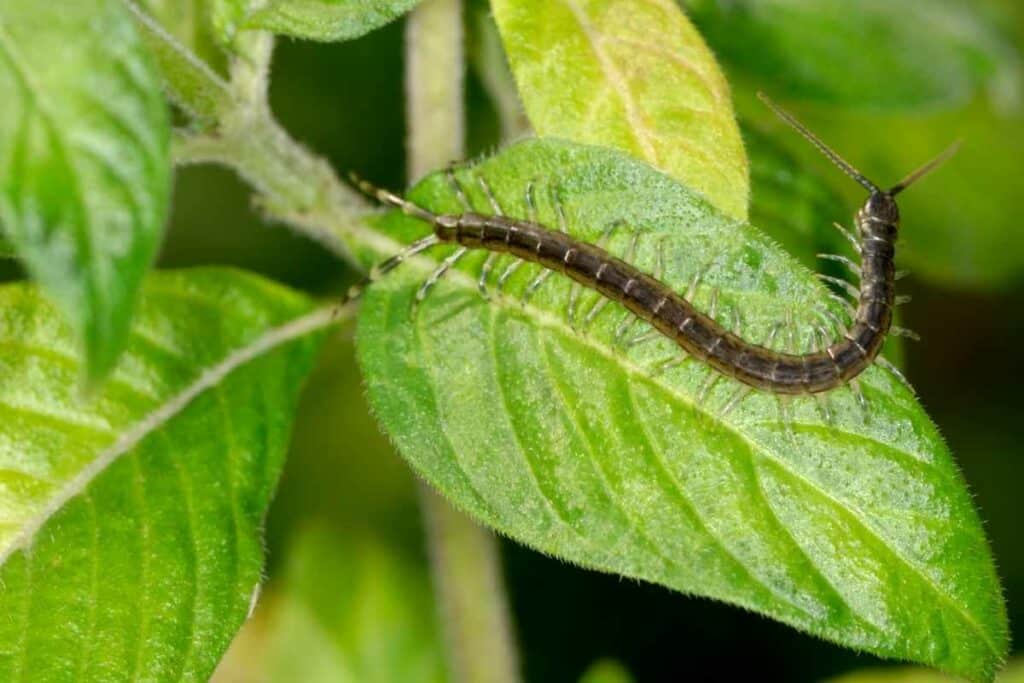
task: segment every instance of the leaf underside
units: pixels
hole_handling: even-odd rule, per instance
[[[39,3],[29,0],[8,0],[0,10],[0,93],[4,94],[0,115],[0,224],[30,272],[70,320],[84,346],[87,361],[84,374],[95,382],[111,369],[125,343],[139,287],[155,255],[163,228],[170,187],[169,122],[159,77],[134,29],[124,4],[117,0],[88,0],[72,3]]]
[[[731,104],[728,85],[704,40],[672,0],[650,0],[640,3],[628,0],[493,0],[492,6],[525,109],[536,133],[591,144],[599,144],[627,151],[701,193],[727,215],[746,219],[749,188],[747,161]]]
[[[849,388],[830,393],[831,425],[813,399],[798,399],[791,405],[792,432],[785,428],[774,396],[753,393],[725,417],[718,414],[739,386],[725,379],[705,388],[712,371],[692,359],[659,373],[653,368],[678,353],[665,338],[633,345],[615,343],[615,332],[627,314],[616,304],[607,305],[589,324],[582,323],[599,297],[588,290],[574,295],[568,279],[554,275],[524,305],[519,298],[539,267],[519,267],[501,293],[486,301],[475,291],[484,253],[469,253],[412,314],[412,297],[427,272],[451,246],[414,261],[370,289],[360,313],[358,350],[371,404],[406,459],[457,506],[523,543],[580,565],[630,576],[742,606],[839,643],[980,678],[992,671],[1006,650],[1006,625],[999,587],[981,526],[948,449],[911,392],[885,371],[871,367],[860,379],[870,409],[866,419]],[[777,321],[789,321],[774,346],[804,351],[812,345],[826,296],[811,274],[750,226],[723,216],[698,195],[621,152],[547,139],[525,141],[457,174],[478,211],[491,213],[475,177],[484,175],[507,215],[526,216],[525,189],[532,184],[540,223],[558,225],[552,197],[559,197],[572,235],[595,243],[611,224],[622,223],[607,245],[621,256],[638,235],[633,262],[652,272],[661,252],[664,280],[680,292],[700,273],[695,303],[705,311],[717,289],[717,319],[734,322],[746,339],[763,340]],[[463,211],[443,175],[434,174],[411,190],[411,199],[435,211]],[[394,212],[381,219],[379,228],[402,243],[427,233],[427,225]],[[649,328],[638,321],[626,339]],[[491,281],[511,261],[503,256]]]
[[[310,306],[305,299],[259,278],[232,271],[201,269],[150,275],[123,361],[99,394],[83,404],[74,388],[81,363],[69,330],[34,287],[21,284],[0,287],[0,412],[0,552],[4,560],[0,575],[0,680],[90,681],[144,679],[154,681],[206,680],[245,618],[261,578],[262,552],[259,529],[281,468],[299,387],[313,360],[315,335],[280,344],[238,367],[179,407],[173,401],[203,381],[204,374],[275,327],[301,316]]]

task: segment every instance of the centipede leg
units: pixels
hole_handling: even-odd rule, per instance
[[[429,292],[437,283],[469,250],[467,247],[460,247],[444,259],[441,263],[430,275],[417,291],[413,303],[414,309],[418,307],[426,297]]]
[[[859,242],[855,235],[848,229],[844,226],[837,222],[833,222],[832,224],[835,229],[850,243],[857,254],[861,254],[861,247]]]
[[[584,319],[583,324],[584,328],[589,327],[600,313],[611,301],[608,297],[600,296],[588,312]],[[639,233],[634,232],[626,252],[623,257],[623,261],[631,262],[635,256],[638,244],[639,237]]]
[[[352,285],[346,293],[346,300],[352,300],[359,297],[366,288],[399,266],[408,259],[439,244],[440,240],[436,235],[431,234],[407,246],[392,256],[371,267],[370,272],[360,281]]]
[[[464,212],[473,212],[473,207],[468,197],[462,184],[458,179],[454,172],[456,165],[451,163],[445,170],[445,178],[448,184]]]
[[[869,423],[870,413],[868,400],[864,394],[858,378],[853,378],[848,384],[857,404],[860,409],[862,421],[863,425]]]
[[[521,302],[525,305],[542,285],[553,275],[554,271],[547,269],[541,269],[540,271],[528,285],[524,291]],[[529,221],[536,222],[537,218],[537,212],[534,194],[534,184],[532,180],[527,186],[525,197],[525,201],[527,208],[527,217]],[[549,193],[551,197],[552,204],[556,207],[556,211],[560,210],[560,204],[553,188],[549,187]],[[564,233],[565,229],[564,220],[559,225],[560,231]]]
[[[695,399],[697,404],[703,406],[710,393],[715,385],[719,380],[721,376],[718,371],[712,368],[709,368],[709,374],[701,386]]]
[[[823,260],[827,260],[838,263],[844,266],[859,278],[863,275],[860,266],[858,265],[848,257],[842,255],[825,253],[817,253],[816,257]]]
[[[567,318],[571,326],[576,327],[576,313],[582,288],[578,283],[574,281],[571,286],[567,311]],[[604,250],[613,234],[624,222],[617,220],[608,225],[594,245]],[[560,222],[564,220],[564,212],[560,212]],[[589,319],[584,321],[584,327]]]
[[[785,434],[787,434],[791,441],[795,439],[795,432],[793,426],[791,406],[791,397],[787,395],[777,394],[776,397],[779,420]]]
[[[834,412],[829,397],[827,393],[816,393],[814,396],[820,413],[826,424],[830,425],[834,425]]]
[[[876,357],[875,362],[879,366],[893,374],[902,384],[912,392],[915,390],[900,370],[890,361],[881,355],[880,355]]]
[[[828,283],[835,285],[854,300],[857,300],[860,294],[857,288],[844,279],[820,273],[815,273],[815,276],[819,279]]]
[[[690,356],[684,353],[682,354],[674,355],[656,363],[650,370],[651,376],[657,376],[667,371],[684,363]]]
[[[487,300],[490,296],[487,290],[487,283],[491,271],[498,256],[498,252],[490,252],[483,263],[478,281],[478,289],[481,295]],[[497,200],[490,185],[483,176],[477,176],[477,181],[490,206],[493,213],[498,216],[503,216],[504,212],[501,206]],[[528,186],[528,196],[530,191]]]
[[[634,314],[627,310],[615,330],[613,338],[613,345],[617,348],[621,348],[623,344],[623,339],[638,319]],[[664,237],[661,238],[656,254],[656,260],[653,275],[655,279],[659,280],[663,279],[665,267],[663,249]],[[679,363],[683,362],[687,357],[685,354],[679,358]],[[660,372],[672,366],[670,366],[655,370]]]
[[[921,339],[920,335],[916,332],[908,328],[894,325],[891,325],[889,331],[890,336],[907,338],[913,341],[920,341]]]
[[[749,385],[741,384],[737,391],[729,398],[719,413],[719,417],[722,418],[726,417],[732,410],[736,408],[743,399],[750,393],[752,388]]]

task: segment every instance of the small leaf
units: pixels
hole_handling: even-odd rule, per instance
[[[259,531],[283,461],[299,387],[312,363],[318,329],[331,321],[326,311],[307,314],[309,303],[290,291],[253,276],[223,269],[154,274],[148,279],[123,362],[87,406],[77,401],[73,383],[82,363],[68,328],[34,287],[24,284],[0,286],[0,408],[3,412],[0,501],[4,513],[0,536],[0,676],[1,680],[205,680],[243,622],[261,578],[262,552]]]
[[[206,63],[197,58],[196,54],[170,34],[155,18],[136,6],[129,5],[138,30],[152,52],[161,74],[168,95],[174,103],[191,116],[193,125],[199,128],[212,128],[216,126],[219,117],[231,103],[232,95],[226,82]]]
[[[753,393],[725,417],[720,413],[738,386],[724,379],[704,393],[711,370],[692,359],[658,373],[661,364],[679,353],[666,338],[635,345],[614,342],[625,311],[612,303],[589,324],[583,322],[599,297],[582,292],[570,325],[571,284],[554,276],[524,305],[519,299],[538,267],[520,267],[503,291],[486,302],[475,290],[484,253],[472,253],[412,313],[413,294],[446,250],[438,250],[371,287],[359,313],[358,350],[372,406],[405,458],[458,507],[523,543],[584,566],[634,577],[746,607],[832,641],[891,657],[923,662],[978,679],[992,672],[1006,651],[1007,629],[999,586],[978,517],[946,445],[910,391],[884,370],[872,367],[859,378],[870,408],[865,418],[848,388],[830,393],[831,424],[811,398],[792,403],[792,432],[782,422],[774,396]],[[650,272],[663,254],[664,280],[680,292],[701,273],[695,304],[706,311],[716,289],[719,320],[735,321],[744,337],[760,342],[777,321],[794,321],[779,337],[801,350],[811,347],[828,300],[813,276],[754,229],[718,213],[695,193],[623,153],[551,140],[531,140],[513,146],[458,176],[480,212],[489,206],[473,176],[485,176],[507,215],[526,216],[525,190],[532,183],[540,222],[558,224],[552,197],[560,197],[571,234],[592,243],[611,225],[625,222],[608,243],[612,253],[625,254],[634,234],[640,238],[632,261]],[[462,210],[443,174],[434,174],[410,191],[411,199],[439,212]],[[379,228],[406,243],[428,231],[422,223],[392,212]],[[650,327],[636,322],[626,339],[637,337]]]
[[[756,2],[713,0],[686,0],[683,4],[722,61],[741,75],[778,95],[855,107],[909,109],[949,107],[968,102],[978,91],[987,90],[995,100],[1010,106],[1020,100],[1021,59],[1013,44],[978,8],[978,4],[939,0],[922,3],[898,3],[887,0],[863,0],[853,5],[843,0],[760,0]]]
[[[125,343],[140,284],[155,255],[163,229],[170,186],[169,131],[168,116],[158,76],[122,2],[115,0],[86,0],[70,3],[41,3],[30,0],[8,0],[0,9],[0,168],[0,223],[30,272],[70,320],[85,349],[85,375],[94,383],[112,368]]]
[[[270,683],[300,681],[307,683],[439,683],[447,680],[426,561],[412,558],[391,544],[360,531],[331,531],[321,526],[313,526],[301,531],[287,553],[287,567],[281,581],[272,584],[254,625],[258,633],[244,634],[225,657],[225,668],[245,670],[251,677]],[[225,676],[223,683],[241,678]]]
[[[139,0],[140,7],[169,33],[179,45],[198,57],[210,67],[221,71],[226,68],[224,53],[217,43],[210,20],[210,8],[211,0]]]
[[[343,41],[355,39],[396,19],[413,8],[419,0],[311,0],[272,0],[261,8],[252,13],[245,22],[245,27],[263,29],[299,38],[322,41]]]
[[[396,19],[416,5],[419,0],[271,0],[265,3],[258,3],[251,0],[213,0],[213,22],[225,44],[229,44],[239,29],[260,29],[304,39],[323,41],[343,41],[357,38]]]
[[[700,35],[671,0],[493,0],[493,9],[527,114],[537,134],[618,148],[655,166],[705,196],[725,214],[746,219],[749,188],[746,157],[731,106],[728,85]]]

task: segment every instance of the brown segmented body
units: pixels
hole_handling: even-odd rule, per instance
[[[894,301],[894,244],[898,229],[899,213],[892,196],[881,192],[872,194],[856,217],[863,257],[860,300],[855,319],[844,338],[822,350],[802,355],[783,353],[747,341],[729,331],[662,282],[600,248],[534,222],[472,213],[420,217],[431,220],[436,235],[442,242],[454,242],[469,248],[507,253],[561,273],[615,301],[649,323],[691,355],[713,366],[720,372],[752,387],[780,394],[803,394],[824,392],[843,385],[869,367],[878,355],[891,326]]]
[[[900,218],[895,196],[954,154],[958,142],[887,190],[880,189],[790,115],[759,93],[763,101],[849,176],[871,193],[856,215],[861,283],[853,321],[840,340],[818,351],[800,354],[784,353],[744,340],[699,310],[664,283],[593,244],[582,242],[538,223],[497,215],[485,215],[473,212],[438,215],[357,178],[356,185],[369,194],[431,224],[434,235],[411,245],[406,251],[383,262],[354,291],[354,296],[368,283],[399,265],[404,259],[439,242],[457,243],[466,248],[509,254],[563,274],[617,302],[652,325],[688,353],[747,386],[778,394],[818,394],[848,384],[876,360],[892,327],[892,310],[896,301],[894,256]],[[427,284],[435,282],[454,261],[437,270]],[[492,207],[499,209],[491,196]]]

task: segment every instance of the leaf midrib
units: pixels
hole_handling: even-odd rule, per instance
[[[26,520],[21,531],[0,553],[0,566],[4,565],[12,555],[30,544],[40,529],[73,498],[87,490],[88,486],[122,456],[131,451],[150,435],[156,432],[187,408],[198,396],[216,387],[233,372],[248,363],[292,341],[335,324],[352,313],[353,306],[348,304],[342,308],[331,306],[320,308],[267,330],[245,345],[230,351],[217,363],[198,372],[194,380],[155,409],[148,413],[121,434],[112,445],[102,450],[59,490],[49,500],[36,515]]]
[[[944,592],[924,570],[903,556],[881,536],[863,516],[863,512],[857,508],[840,501],[812,481],[793,469],[769,447],[743,433],[735,424],[727,420],[720,420],[718,416],[691,398],[655,378],[650,377],[645,369],[611,352],[593,336],[581,334],[567,325],[563,319],[545,309],[541,309],[531,302],[524,307],[520,301],[503,292],[492,292],[488,305],[500,305],[508,310],[533,312],[531,318],[541,325],[581,342],[602,355],[629,375],[637,377],[651,386],[660,390],[682,403],[716,421],[749,445],[753,452],[759,453],[840,509],[846,510],[861,528],[893,557],[906,567],[937,595],[944,602],[950,605],[961,618],[976,631],[989,650],[998,658],[1001,651],[967,609]],[[453,269],[446,278],[467,290],[477,291],[477,283],[462,271]],[[421,255],[406,262],[426,269],[425,263],[437,263],[434,259]]]

